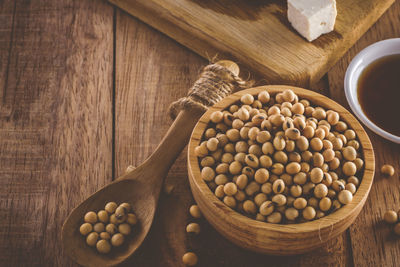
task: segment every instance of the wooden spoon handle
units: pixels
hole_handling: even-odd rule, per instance
[[[181,152],[188,142],[192,131],[197,122],[204,112],[198,109],[185,109],[180,112],[169,129],[159,145],[154,152],[148,159],[144,164],[151,166],[158,169],[159,173],[164,173],[166,174]]]
[[[183,109],[178,115],[154,153],[148,158],[144,164],[158,169],[159,173],[166,175],[168,171],[174,162],[188,142],[192,131],[197,122],[204,112],[198,109]],[[225,67],[237,76],[239,72],[239,68],[237,64],[228,60],[222,60],[215,63]]]

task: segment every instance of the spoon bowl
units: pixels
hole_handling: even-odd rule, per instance
[[[144,240],[151,226],[156,208],[157,198],[152,194],[148,195],[149,190],[152,190],[144,179],[140,179],[142,171],[140,170],[129,173],[129,177],[123,177],[93,194],[85,201],[75,208],[65,222],[62,232],[62,237],[65,249],[72,259],[82,265],[87,266],[109,266],[115,265],[123,261],[137,249]],[[101,254],[97,252],[95,248],[90,247],[85,243],[86,238],[80,234],[79,227],[83,222],[83,218],[86,212],[91,211],[97,211],[104,208],[105,204],[111,201],[121,203],[125,202],[134,204],[134,212],[139,219],[137,225],[134,226],[131,234],[126,237],[123,247],[113,248],[111,253],[107,254]]]
[[[65,250],[74,261],[84,266],[113,266],[118,264],[125,260],[137,250],[144,240],[148,233],[152,223],[157,205],[163,179],[165,178],[171,166],[186,144],[197,120],[201,116],[202,112],[198,110],[185,110],[180,113],[155,151],[142,165],[115,180],[115,181],[96,192],[74,209],[64,223],[62,230],[62,240]],[[80,234],[79,229],[80,225],[84,223],[83,219],[85,214],[89,211],[98,211],[104,209],[106,203],[113,201],[119,204],[125,202],[130,203],[138,219],[138,224],[134,226],[131,234],[127,236],[123,245],[117,248],[113,247],[111,252],[107,254],[101,254],[96,251],[96,248],[89,247],[86,243],[85,237]]]

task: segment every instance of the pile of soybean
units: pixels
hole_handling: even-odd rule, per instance
[[[341,118],[338,112],[314,105],[308,99],[301,99],[291,90],[286,90],[272,97],[266,90],[255,96],[248,94],[243,95],[239,101],[222,111],[216,111],[211,114],[209,123],[203,135],[200,145],[195,148],[195,153],[198,157],[201,168],[201,176],[218,198],[231,208],[251,218],[272,223],[299,223],[309,221],[323,217],[351,202],[361,181],[364,162],[359,141],[354,131]]]
[[[122,245],[126,237],[131,234],[132,228],[137,222],[137,217],[133,212],[130,203],[123,203],[118,206],[115,202],[110,202],[105,205],[105,209],[97,212],[91,211],[87,212],[84,217],[84,222],[80,227],[80,233],[85,236],[87,245],[94,247],[94,245],[99,253],[106,254],[110,252],[112,247],[118,247]]]

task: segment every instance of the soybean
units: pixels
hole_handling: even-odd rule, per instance
[[[381,173],[385,175],[386,176],[393,176],[395,172],[394,168],[392,168],[394,167],[388,164],[384,164],[386,165],[383,165],[381,169]]]

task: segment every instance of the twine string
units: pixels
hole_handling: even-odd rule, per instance
[[[323,222],[321,221],[318,226],[318,234],[320,242],[323,243],[324,241],[322,240],[321,233],[321,225]],[[333,231],[334,226],[332,222],[331,221],[330,226],[331,226],[330,231],[328,235],[328,238],[325,240],[328,240],[331,235]]]
[[[180,99],[172,103],[169,108],[169,113],[172,119],[175,119],[180,111],[186,109],[198,109],[204,112],[210,107],[232,93],[252,86],[252,82],[242,80],[242,79],[225,67],[217,64],[210,64],[205,67],[202,72],[199,79],[197,80],[189,91],[187,96]]]

